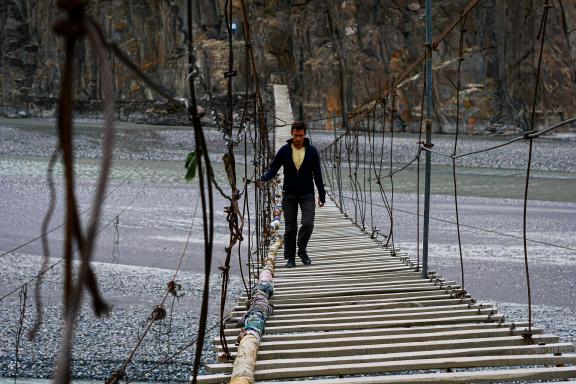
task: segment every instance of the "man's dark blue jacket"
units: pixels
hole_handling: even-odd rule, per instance
[[[321,169],[319,154],[315,147],[311,145],[309,139],[305,137],[304,144],[306,149],[304,159],[299,170],[297,170],[292,157],[292,139],[288,140],[286,144],[281,147],[276,154],[268,171],[259,179],[264,182],[273,178],[277,173],[282,166],[283,168],[284,177],[283,192],[286,194],[300,196],[310,194],[314,194],[314,182],[318,190],[320,203],[325,203],[325,192]]]

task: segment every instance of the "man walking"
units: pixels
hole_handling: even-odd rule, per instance
[[[267,172],[260,178],[260,182],[266,182],[273,178],[282,166],[284,175],[282,206],[285,220],[284,248],[284,255],[287,260],[286,268],[295,268],[296,244],[298,248],[298,254],[304,265],[311,265],[311,260],[307,253],[306,248],[313,231],[315,212],[315,206],[314,183],[319,192],[318,201],[319,207],[323,207],[325,202],[325,191],[322,177],[320,160],[318,152],[315,147],[311,145],[309,139],[305,137],[307,126],[303,121],[295,121],[291,127],[292,138],[278,150]],[[298,230],[297,218],[299,205],[302,213],[300,230]]]

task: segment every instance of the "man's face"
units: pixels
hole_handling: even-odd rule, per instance
[[[305,130],[301,129],[300,130],[296,129],[291,131],[291,133],[293,141],[293,144],[296,149],[300,149],[304,146]]]

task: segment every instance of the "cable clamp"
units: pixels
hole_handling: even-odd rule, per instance
[[[531,139],[536,137],[537,136],[533,136],[539,131],[533,130],[529,131],[528,131],[523,134],[523,138],[526,139]]]
[[[173,280],[172,280],[167,283],[167,287],[169,294],[177,298],[181,297],[185,294],[184,293],[180,294],[179,293],[182,287],[182,285],[177,283]]]
[[[421,144],[421,146],[425,148],[430,149],[434,147],[434,144],[432,143],[427,143],[423,141],[419,143]]]
[[[524,330],[521,335],[524,339],[528,340],[532,340],[532,338],[533,334],[527,329],[524,329]]]
[[[154,308],[148,319],[150,321],[156,321],[163,320],[166,316],[166,310],[164,306],[163,305],[159,305]]]

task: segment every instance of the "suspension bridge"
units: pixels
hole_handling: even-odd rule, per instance
[[[219,362],[205,364],[209,375],[197,377],[197,382],[206,384],[258,382],[291,383],[309,382],[354,384],[371,383],[462,383],[556,380],[576,378],[576,357],[574,346],[526,322],[518,323],[508,322],[494,304],[478,302],[455,281],[447,281],[431,270],[423,277],[421,262],[414,263],[407,254],[395,247],[386,245],[369,231],[359,225],[332,202],[317,210],[314,235],[308,247],[314,261],[312,266],[283,267],[283,253],[279,250],[271,253],[276,267],[273,276],[273,296],[269,299],[274,311],[267,318],[258,349],[250,351],[249,364],[227,362],[237,357],[242,344],[233,346],[241,334],[238,328],[249,325],[245,319],[246,312],[251,310],[249,296],[240,297],[228,320],[224,333],[229,354]],[[285,86],[274,86],[277,115],[284,121],[292,121],[288,92]],[[277,148],[289,137],[286,129],[277,131],[275,143]],[[214,348],[221,357],[224,349],[220,339],[214,339]]]
[[[458,132],[460,119],[461,65],[466,51],[464,35],[467,17],[479,0],[472,0],[435,40],[431,33],[431,16],[427,10],[426,51],[397,77],[383,94],[350,112],[322,119],[340,119],[342,131],[322,152],[324,170],[331,201],[316,212],[316,227],[309,249],[314,264],[290,269],[283,268],[281,209],[277,208],[281,194],[278,181],[265,191],[248,186],[268,168],[275,150],[289,137],[286,127],[293,119],[287,86],[274,85],[274,123],[270,125],[256,66],[246,5],[241,1],[246,60],[246,100],[242,105],[241,120],[236,120],[233,93],[232,1],[226,11],[230,51],[229,69],[225,74],[228,84],[228,109],[219,123],[228,150],[223,159],[229,190],[216,182],[196,100],[195,86],[198,70],[195,63],[190,0],[188,4],[188,28],[185,32],[177,9],[178,29],[188,49],[190,99],[182,101],[149,77],[113,42],[107,41],[98,23],[85,17],[84,2],[64,1],[58,3],[69,16],[55,28],[66,42],[59,110],[59,141],[48,167],[51,202],[39,238],[45,241],[49,231],[65,227],[64,257],[50,266],[47,253],[39,273],[0,299],[20,292],[22,300],[16,342],[16,373],[18,377],[18,345],[24,329],[27,285],[36,283],[36,320],[29,334],[34,335],[42,326],[41,277],[58,264],[64,266],[64,329],[54,382],[67,383],[72,380],[72,343],[74,331],[84,294],[92,299],[94,313],[100,317],[111,309],[100,293],[92,263],[97,235],[105,227],[98,226],[111,166],[114,111],[113,81],[109,55],[113,56],[135,76],[178,109],[187,111],[194,130],[195,149],[187,157],[188,176],[197,178],[202,214],[205,261],[204,287],[196,339],[157,365],[166,364],[185,349],[195,347],[191,383],[299,382],[313,380],[319,383],[455,383],[564,380],[576,378],[576,356],[573,345],[533,325],[526,230],[532,142],[547,133],[575,121],[574,117],[537,132],[534,122],[549,2],[544,0],[539,36],[540,44],[529,131],[497,146],[467,153],[458,152]],[[493,304],[478,302],[466,289],[459,220],[456,170],[458,159],[504,147],[519,141],[529,142],[524,202],[523,235],[529,318],[524,322],[508,322]],[[92,205],[84,211],[78,210],[74,179],[74,156],[72,106],[75,43],[84,37],[89,41],[99,64],[105,122],[101,168]],[[432,154],[450,159],[453,167],[454,198],[461,270],[461,281],[448,281],[428,268],[428,235],[430,200],[430,159]],[[453,151],[446,154],[432,147],[432,54],[436,47],[458,26],[460,32],[455,83],[456,131]],[[226,201],[225,213],[230,233],[222,271],[220,337],[213,341],[219,361],[204,362],[207,374],[199,375],[207,320],[214,233],[214,191]],[[394,215],[394,177],[408,168],[417,166],[417,217],[424,216],[422,245],[419,220],[416,255],[406,253],[395,244],[394,232],[398,230]],[[402,164],[393,163],[394,131],[399,106],[398,91],[418,70],[423,83],[420,110],[420,135],[410,160]],[[186,252],[185,248],[166,291],[140,327],[137,341],[117,370],[109,373],[106,383],[115,384],[126,378],[127,368],[152,328],[166,319],[166,300],[181,297],[177,276]],[[224,316],[232,250],[241,250],[245,222],[248,234],[247,278],[244,297],[240,297],[232,312]],[[65,222],[49,230],[50,219],[56,206],[52,167],[61,154],[66,188]],[[254,168],[249,176],[247,160],[241,183],[233,156],[242,137],[246,154],[249,142],[252,147]],[[386,231],[376,227],[374,208],[381,206],[389,221]],[[425,157],[424,211],[421,215],[420,160]],[[85,228],[80,216],[89,209],[92,215]],[[73,273],[72,262],[75,251],[79,259],[78,273]],[[255,215],[250,218],[249,205],[255,206]],[[21,245],[0,255],[8,255]]]

